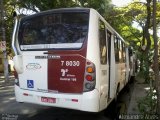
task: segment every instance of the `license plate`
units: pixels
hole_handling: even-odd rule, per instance
[[[45,97],[41,97],[41,102],[50,103],[56,103],[56,98]]]

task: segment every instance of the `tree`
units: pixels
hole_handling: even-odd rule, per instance
[[[157,112],[160,116],[160,86],[159,71],[159,66],[158,63],[159,65],[158,60],[158,49],[157,38],[157,34],[156,19],[156,11],[157,7],[156,4],[156,0],[153,0],[153,31],[154,45],[154,68],[155,78],[156,84],[157,98]]]
[[[134,46],[134,49],[137,51],[141,65],[140,63],[140,70],[144,73],[144,77],[146,81],[149,81],[149,67],[152,63],[152,57],[153,57],[152,53],[154,46],[153,47],[154,40],[153,42],[153,37],[150,33],[150,32],[152,29],[153,25],[151,21],[152,21],[152,0],[146,0],[146,2],[142,2],[137,0],[124,7],[120,8],[113,7],[113,8],[106,17],[109,22],[122,36],[130,45]],[[156,16],[157,19],[156,24],[160,23],[160,4],[157,3],[157,7]],[[141,30],[138,29],[133,27],[133,23],[139,24],[138,25],[140,29],[141,27]]]
[[[79,0],[80,6],[81,7],[87,7],[96,9],[103,17],[105,14],[109,9],[111,5],[110,2],[111,4],[111,0]]]
[[[1,36],[1,42],[4,41],[2,42],[6,43],[6,31],[5,18],[6,18],[4,6],[3,0],[1,0],[0,3],[0,7],[1,7],[0,11],[1,15],[0,13],[1,19],[0,17],[1,29],[1,34],[2,38]],[[4,69],[5,82],[8,82],[8,65],[7,52],[6,48],[1,52],[3,53],[3,57]]]
[[[74,0],[76,1],[70,0],[38,0],[40,1],[32,0],[18,0],[18,2],[15,2],[17,7],[19,10],[23,8],[28,9],[26,10],[31,10],[35,12],[43,11],[51,9],[61,8],[72,7],[86,7],[93,8],[100,12],[100,14],[104,15],[104,12],[105,14],[107,8],[108,8],[111,1],[112,0]]]
[[[70,7],[76,6],[76,3],[71,0],[38,0],[40,1],[34,0],[18,0],[18,2],[16,2],[16,4],[19,9],[26,8],[27,10],[31,10],[35,12],[43,11],[46,10],[59,8]]]
[[[6,38],[7,54],[11,54],[12,50],[11,49],[11,42],[12,34],[14,23],[13,12],[14,14],[15,8],[15,4],[13,4],[17,1],[15,0],[3,0],[4,6],[3,5],[4,9],[4,24],[6,33],[5,31],[6,34],[5,37]],[[1,23],[0,25],[2,25]]]

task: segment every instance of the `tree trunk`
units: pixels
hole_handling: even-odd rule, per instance
[[[149,30],[150,26],[151,14],[151,1],[153,0],[147,0],[147,5],[146,3],[147,9],[147,19],[145,24],[144,31],[145,37],[147,41],[147,45],[145,51],[147,54],[149,52],[151,44],[151,40]]]
[[[153,31],[154,45],[154,66],[155,80],[156,84],[157,98],[157,114],[159,114],[160,116],[160,87],[159,72],[158,57],[158,51],[157,36],[156,21],[156,0],[153,0]]]
[[[145,45],[146,46],[145,49],[141,49],[142,51],[142,58],[141,63],[142,61],[140,68],[140,70],[142,70],[144,74],[145,81],[148,82],[149,82],[149,68],[150,64],[149,57],[149,53],[148,55],[150,48],[151,44],[151,40],[149,30],[150,26],[151,14],[151,1],[153,0],[147,0],[146,6],[147,10],[147,14],[146,21],[143,27],[141,28],[143,28],[143,32],[142,45],[143,46]],[[144,68],[145,66],[145,70]]]
[[[5,18],[4,13],[4,9],[3,0],[0,0],[0,7],[1,15],[1,19],[2,27],[1,25],[2,33],[2,41],[5,41],[6,43],[6,37],[5,30],[5,26],[4,22],[5,24],[4,20],[4,16]],[[4,51],[3,49],[3,53],[4,65],[4,70],[5,82],[8,82],[8,63],[7,54],[6,47]]]

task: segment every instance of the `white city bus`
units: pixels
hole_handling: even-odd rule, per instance
[[[53,106],[72,109],[93,112],[98,112],[105,109],[127,83],[131,76],[134,74],[132,68],[128,48],[121,36],[114,30],[96,10],[88,8],[65,8],[63,9],[59,9],[51,10],[20,18],[17,17],[13,33],[12,42],[12,46],[15,53],[14,59],[15,75],[15,94],[17,102],[24,102],[49,106]]]

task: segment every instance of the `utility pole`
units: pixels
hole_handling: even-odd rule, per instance
[[[5,21],[4,17],[5,19],[4,11],[4,7],[3,0],[0,0],[0,13],[1,19],[0,17],[1,21],[0,19],[1,23],[1,29],[0,27],[1,31],[1,34],[2,38],[1,36],[2,40],[0,40],[1,41],[1,45],[2,43],[4,47],[2,51],[3,52],[3,56],[4,70],[5,82],[7,83],[9,79],[8,72],[8,61],[7,57],[6,44],[6,36],[5,25]]]

